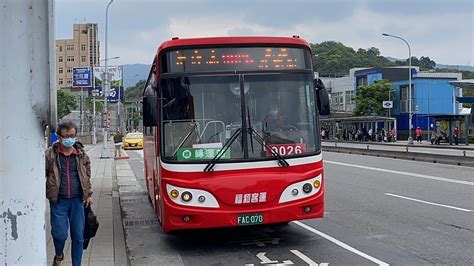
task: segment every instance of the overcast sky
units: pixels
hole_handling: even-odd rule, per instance
[[[375,47],[379,48],[382,55],[407,59],[408,49],[401,40],[382,36],[383,32],[404,37],[410,44],[413,56],[428,56],[438,63],[458,65],[474,65],[474,0],[326,0],[194,0],[115,0],[109,9],[109,57],[120,56],[113,64],[151,63],[154,54],[160,44],[174,36],[181,38],[207,36],[246,36],[250,35],[273,36],[287,36],[298,35],[312,43],[318,43],[331,40],[340,42],[355,49]],[[72,23],[98,23],[101,46],[101,59],[104,55],[105,11],[108,0],[56,0],[56,39],[72,38]]]

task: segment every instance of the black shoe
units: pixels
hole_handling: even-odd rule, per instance
[[[56,266],[61,266],[62,262],[64,258],[64,254],[60,255],[62,256],[56,256],[55,254],[53,262],[53,264],[51,265]]]

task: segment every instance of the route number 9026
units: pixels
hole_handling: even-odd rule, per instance
[[[278,153],[280,156],[292,155],[301,154],[306,152],[306,145],[303,143],[299,143],[297,144],[273,144],[269,145],[270,149]],[[271,152],[267,149],[267,156],[271,156]]]

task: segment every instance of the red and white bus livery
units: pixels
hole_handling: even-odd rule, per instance
[[[180,39],[176,38],[161,45],[155,57],[143,94],[145,176],[148,192],[163,232],[175,230],[277,223],[324,217],[324,184],[318,114],[329,114],[328,96],[321,81],[314,78],[310,45],[298,37],[218,37],[213,38]]]

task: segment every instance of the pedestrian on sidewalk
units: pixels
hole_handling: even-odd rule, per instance
[[[430,140],[432,145],[435,144],[437,136],[436,132],[434,131],[432,131],[431,134]]]
[[[113,138],[114,139],[115,151],[115,157],[121,157],[121,151],[123,144],[123,137],[124,137],[120,130],[117,130],[117,131]]]
[[[458,145],[459,137],[459,131],[458,127],[456,127],[453,132],[453,136],[455,143],[455,145]]]
[[[57,129],[59,140],[51,147],[46,150],[45,158],[46,164],[46,196],[50,203],[51,231],[55,249],[55,253],[53,265],[61,265],[64,258],[64,248],[66,240],[68,236],[68,228],[70,225],[70,232],[72,243],[71,253],[72,265],[77,266],[81,265],[83,249],[85,220],[84,209],[85,205],[92,205],[91,176],[91,162],[81,143],[76,141],[77,126],[71,122],[64,122],[59,125]]]
[[[416,132],[416,136],[417,142],[421,144],[422,142],[422,135],[423,133],[421,128],[419,127],[417,127]]]

